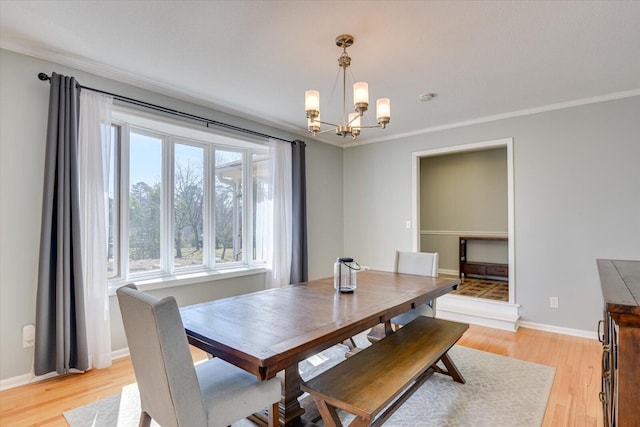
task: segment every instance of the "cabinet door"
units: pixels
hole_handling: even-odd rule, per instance
[[[609,343],[610,347],[609,356],[610,382],[609,393],[610,393],[609,400],[609,406],[607,414],[609,418],[610,426],[614,427],[618,425],[618,369],[617,362],[618,340],[618,327],[610,316],[608,319],[609,323]]]
[[[603,406],[604,427],[614,427],[614,408],[612,404],[613,392],[613,379],[612,336],[613,328],[611,319],[605,309],[604,316],[604,320],[601,320],[598,325],[598,338],[602,345],[601,378],[601,390],[599,394],[599,398]]]
[[[613,416],[612,399],[612,383],[611,379],[612,377],[610,361],[610,346],[608,345],[603,345],[602,362],[601,390],[599,394],[599,398],[602,403],[603,407],[604,427],[611,427],[614,425],[612,421]]]

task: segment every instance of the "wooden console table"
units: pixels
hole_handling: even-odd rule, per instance
[[[497,277],[508,281],[509,273],[509,268],[508,264],[471,261],[467,260],[467,243],[469,240],[486,241],[493,241],[508,242],[508,238],[504,237],[459,237],[459,277],[470,275],[486,277]]]

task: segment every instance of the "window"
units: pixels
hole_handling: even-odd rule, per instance
[[[243,157],[242,153],[224,150],[216,150],[215,155],[215,214],[216,262],[224,263],[242,260],[243,255],[242,251],[243,245],[242,233],[243,205],[242,201],[243,185]]]
[[[174,267],[181,267],[204,265],[203,246],[204,218],[205,214],[204,205],[204,157],[205,151],[204,147],[184,144],[174,144],[174,195],[173,199],[174,211]]]
[[[264,241],[270,241],[267,226],[271,208],[268,168],[268,150],[266,145],[169,120],[118,109],[113,116],[111,160],[109,172],[108,265],[109,277],[114,283],[179,275],[194,272],[258,266],[265,264]]]
[[[129,152],[128,227],[128,259],[129,273],[157,271],[161,269],[160,260],[161,246],[160,237],[161,232],[162,158],[163,138],[155,136],[146,135],[139,131],[131,130],[129,134]]]

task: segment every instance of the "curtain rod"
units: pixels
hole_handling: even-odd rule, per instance
[[[211,125],[260,137],[269,138],[284,142],[295,144],[296,142],[277,137],[251,130],[213,120],[172,109],[143,101],[108,92],[93,88],[84,86],[78,83],[77,86],[82,89],[90,90],[96,92],[111,96],[115,99],[124,102],[136,105],[153,110],[162,112],[193,120],[205,123],[208,128]],[[43,81],[51,81],[51,77],[42,72],[38,74],[38,78]]]

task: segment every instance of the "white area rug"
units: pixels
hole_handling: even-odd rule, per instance
[[[466,384],[457,383],[447,376],[435,374],[412,396],[401,407],[384,425],[390,427],[469,427],[539,427],[542,423],[555,373],[555,368],[509,358],[455,345],[449,353],[466,380]],[[63,413],[71,427],[134,427],[138,425],[139,415],[139,399],[136,385],[132,384],[123,388],[121,394]],[[340,345],[331,348],[300,364],[302,378],[307,378],[344,360],[345,346]],[[247,427],[255,425],[247,420],[239,420],[232,427]],[[341,418],[346,425],[353,416],[341,412]],[[316,425],[324,426],[320,420]]]

